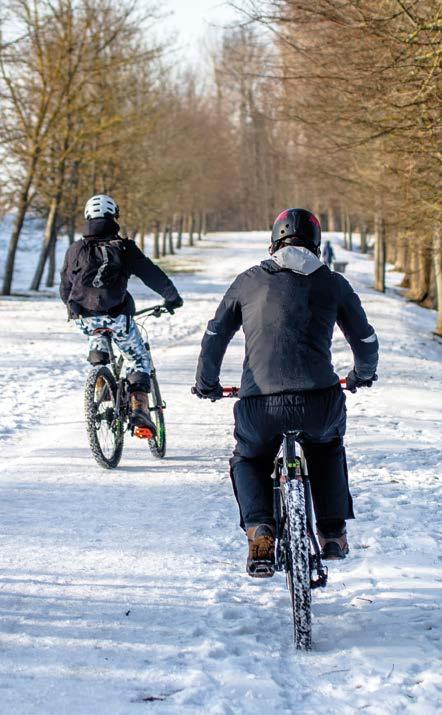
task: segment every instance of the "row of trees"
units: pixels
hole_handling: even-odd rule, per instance
[[[441,165],[441,57],[442,7],[439,0],[314,0],[244,0],[241,6],[246,20],[261,28],[260,42],[268,43],[271,36],[275,52],[264,58],[258,75],[265,81],[272,80],[277,97],[277,109],[271,120],[280,126],[285,138],[284,172],[291,189],[292,203],[309,206],[318,212],[331,230],[338,228],[347,232],[347,245],[351,249],[353,231],[361,233],[361,250],[366,250],[367,231],[375,235],[375,288],[385,291],[385,263],[386,257],[405,273],[404,286],[410,299],[440,309],[436,333],[442,334],[442,252],[440,187]],[[253,44],[252,33],[247,28],[244,33]]]
[[[9,9],[14,18],[14,36],[0,45],[0,103],[3,121],[0,127],[0,155],[4,185],[0,200],[0,210],[14,212],[15,218],[4,271],[2,293],[7,296],[11,292],[15,259],[26,216],[31,212],[41,215],[45,222],[44,237],[31,288],[38,290],[47,265],[49,286],[54,282],[56,236],[66,231],[72,241],[81,224],[84,201],[93,193],[103,192],[115,194],[120,204],[124,229],[144,243],[147,233],[153,233],[153,249],[156,256],[174,244],[171,239],[160,245],[159,235],[175,227],[179,248],[183,229],[187,232],[189,242],[205,231],[209,210],[214,214],[222,203],[221,181],[226,185],[230,148],[227,144],[230,130],[225,114],[214,113],[208,96],[197,90],[195,77],[189,72],[178,72],[174,52],[167,53],[156,41],[152,28],[158,20],[154,11],[143,6],[143,14],[129,1],[116,4],[108,0],[12,0]]]
[[[184,231],[191,241],[207,229],[267,229],[282,206],[306,206],[318,213],[325,228],[345,231],[347,248],[352,248],[354,233],[360,234],[361,251],[367,250],[367,234],[375,236],[375,287],[385,289],[385,260],[392,260],[405,274],[404,287],[409,298],[440,309],[437,330],[442,335],[442,238],[440,232],[440,4],[438,0],[249,0],[240,1],[243,22],[210,42],[204,82],[189,69],[177,69],[178,56],[155,42],[153,28],[158,18],[143,5],[143,17],[128,0],[116,5],[108,0],[10,0],[18,32],[0,47],[0,102],[5,120],[0,127],[0,154],[9,190],[0,197],[5,210],[14,208],[16,217],[3,284],[3,294],[10,293],[15,253],[26,214],[31,210],[46,218],[45,236],[32,287],[39,288],[45,266],[49,261],[49,281],[53,277],[56,236],[63,228],[72,240],[80,225],[83,202],[93,192],[111,192],[118,198],[127,231],[156,256],[181,245]]]

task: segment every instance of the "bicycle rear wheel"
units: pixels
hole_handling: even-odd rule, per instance
[[[310,544],[308,535],[305,505],[305,495],[303,482],[299,479],[291,479],[284,484],[284,498],[286,513],[286,524],[285,547],[287,580],[292,606],[295,644],[298,649],[310,650],[312,641],[310,568]]]
[[[89,443],[93,456],[99,465],[108,469],[114,468],[119,464],[123,450],[124,436],[123,424],[116,418],[115,409],[117,386],[115,379],[111,371],[107,367],[101,366],[91,369],[86,380],[84,399],[86,426]]]
[[[156,429],[156,436],[153,438],[148,440],[150,450],[153,456],[160,459],[164,457],[166,453],[166,432],[164,416],[164,404],[162,400],[159,386],[155,371],[154,369],[151,374],[151,391],[149,394],[149,405],[152,417],[155,423]]]

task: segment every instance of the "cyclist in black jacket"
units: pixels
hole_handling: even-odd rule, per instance
[[[204,335],[197,369],[195,390],[198,397],[216,400],[222,397],[219,375],[225,351],[235,332],[242,326],[245,336],[245,355],[239,400],[234,407],[236,445],[231,463],[231,475],[240,510],[241,524],[246,530],[249,543],[249,564],[255,559],[274,559],[274,532],[271,473],[284,431],[296,428],[304,432],[303,446],[307,461],[323,558],[344,558],[348,551],[346,519],[354,518],[343,441],[346,424],[345,397],[331,361],[331,343],[335,322],[342,330],[354,354],[354,367],[347,377],[347,387],[353,391],[362,386],[370,386],[377,377],[378,345],[376,334],[367,319],[358,296],[343,276],[332,271],[320,261],[321,228],[316,216],[304,209],[288,209],[278,216],[273,226],[270,250],[271,258],[239,275],[227,291]]]
[[[183,301],[172,282],[161,269],[145,256],[132,240],[120,238],[118,221],[119,209],[112,197],[105,195],[96,195],[89,199],[85,207],[85,225],[83,238],[73,243],[68,249],[61,274],[60,295],[68,310],[69,318],[73,318],[78,328],[89,337],[89,362],[94,365],[107,364],[109,360],[106,341],[98,331],[106,327],[112,330],[114,340],[125,355],[128,363],[127,374],[131,390],[132,426],[148,427],[155,434],[155,426],[150,418],[148,406],[148,393],[150,389],[151,360],[140,333],[132,318],[135,312],[135,302],[127,289],[128,279],[133,274],[140,278],[144,284],[161,295],[165,300],[164,306],[171,312],[183,305]]]

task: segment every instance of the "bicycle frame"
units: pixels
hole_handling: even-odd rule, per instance
[[[112,330],[108,329],[99,329],[95,332],[102,334],[107,343],[107,349],[109,356],[109,362],[117,383],[117,390],[115,402],[115,413],[116,419],[124,422],[127,416],[123,407],[127,405],[128,401],[127,391],[125,387],[125,382],[121,377],[121,373],[124,362],[124,358],[121,353],[118,357],[115,355],[112,337]],[[162,314],[170,312],[164,306],[160,305],[156,305],[145,309],[140,310],[135,313],[134,317],[142,316],[159,318]],[[143,324],[139,324],[139,328],[146,334],[145,346],[150,353],[150,347],[147,338],[147,333]],[[155,369],[152,365],[151,377],[155,375]],[[161,409],[165,409],[166,405],[162,400]],[[158,407],[152,407],[151,411],[160,409]]]

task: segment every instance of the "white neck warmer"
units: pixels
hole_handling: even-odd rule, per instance
[[[307,275],[311,274],[323,265],[319,258],[308,249],[304,247],[296,246],[285,246],[276,251],[271,257],[280,268],[289,269],[299,274]]]

